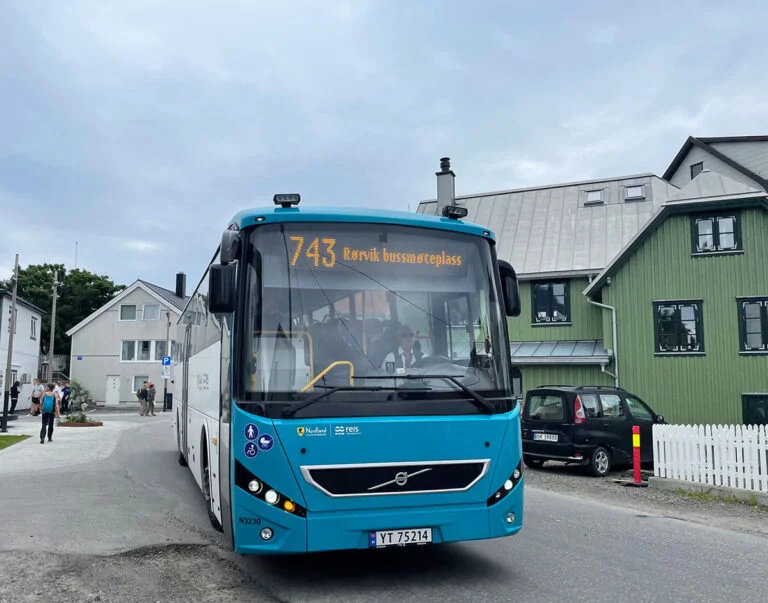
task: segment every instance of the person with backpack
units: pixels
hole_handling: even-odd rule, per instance
[[[42,426],[40,434],[40,443],[44,444],[46,429],[47,428],[48,441],[52,443],[52,438],[54,427],[54,418],[60,416],[60,402],[58,394],[54,390],[54,384],[49,382],[43,396],[41,401],[42,411]]]
[[[146,416],[156,416],[154,412],[156,394],[156,390],[154,384],[150,382],[147,387],[146,393],[147,395],[146,403],[147,401],[146,412]]]

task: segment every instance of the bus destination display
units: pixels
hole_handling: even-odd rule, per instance
[[[331,269],[342,267],[365,270],[375,267],[395,266],[416,267],[435,273],[451,272],[449,273],[464,272],[466,260],[463,254],[454,250],[447,250],[443,244],[438,248],[425,244],[396,244],[392,245],[382,244],[366,247],[333,237],[291,235],[289,239],[293,247],[289,249],[291,265],[299,269]]]

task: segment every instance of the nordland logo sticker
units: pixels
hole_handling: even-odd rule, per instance
[[[272,436],[268,434],[262,434],[258,440],[258,448],[264,452],[268,452],[273,447],[274,441]]]
[[[305,428],[303,427],[297,427],[297,433],[299,437],[303,436],[305,432]]]

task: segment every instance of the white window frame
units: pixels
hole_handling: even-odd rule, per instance
[[[36,340],[37,338],[37,318],[33,316],[32,318],[31,316],[30,331],[30,339],[32,340]]]
[[[142,311],[142,320],[147,321],[158,321],[160,318],[161,308],[159,303],[151,303],[149,304],[144,304]],[[148,307],[153,308],[157,308],[157,313],[156,318],[147,318],[146,315]]]
[[[603,189],[598,189],[594,190],[586,190],[586,197],[585,204],[590,205],[595,204],[601,204],[604,202],[602,192],[603,194]],[[597,198],[591,198],[590,195],[596,195]]]
[[[639,185],[629,185],[625,187],[625,200],[636,200],[645,199],[645,185],[641,184]],[[639,189],[640,193],[639,195],[630,193],[632,191],[637,189]]]
[[[162,357],[158,357],[157,354],[158,342],[164,342],[164,340],[122,340],[120,350],[120,361],[123,363],[159,363],[162,361]],[[139,358],[140,345],[139,344],[144,341],[148,341],[150,343],[149,352],[149,359],[144,360]],[[133,359],[127,360],[123,358],[123,345],[127,343],[133,343]]]
[[[136,304],[121,304],[119,312],[119,320],[123,322],[135,322],[137,319],[138,308]],[[134,318],[130,319],[124,319],[122,311],[123,307],[130,307],[134,307]]]

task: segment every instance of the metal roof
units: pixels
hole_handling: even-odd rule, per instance
[[[712,171],[706,169],[701,172],[688,184],[670,197],[669,201],[674,202],[697,199],[732,195],[749,194],[765,195],[765,192]]]
[[[469,209],[466,220],[493,230],[498,240],[497,257],[511,263],[521,278],[550,278],[561,275],[598,274],[678,188],[652,174],[638,175],[487,193],[456,197],[457,203]],[[643,184],[645,197],[641,200],[625,200],[625,188]],[[436,199],[420,202],[417,212],[434,215],[437,210]],[[587,191],[602,190],[602,201],[596,204],[587,204]]]
[[[608,364],[612,355],[606,350],[603,341],[597,340],[589,340],[587,341],[546,341],[524,342],[510,342],[512,363],[516,365],[534,364],[538,365],[545,364]]]
[[[155,293],[180,310],[183,310],[190,296],[183,298],[177,296],[175,292],[140,279],[138,280]]]

